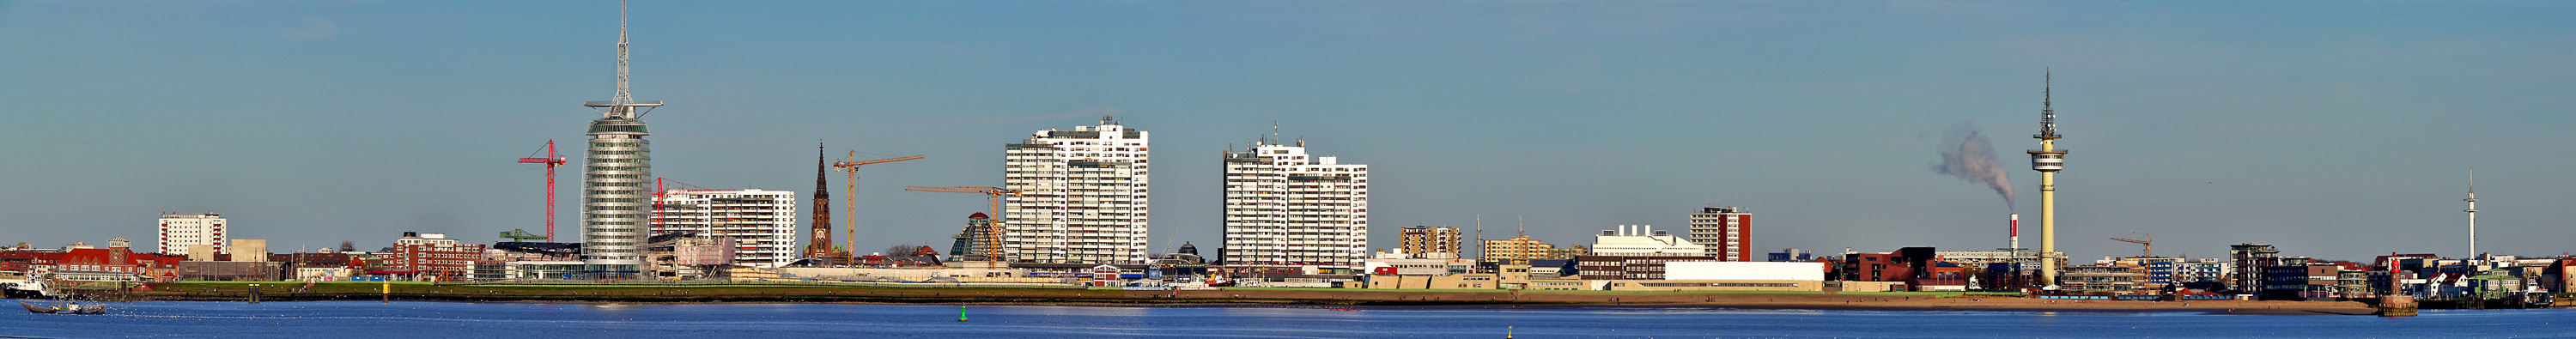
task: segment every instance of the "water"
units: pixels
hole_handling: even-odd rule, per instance
[[[0,318],[0,336],[84,338],[126,337],[185,338],[432,338],[483,337],[594,338],[1063,338],[1067,337],[1298,338],[1501,338],[1507,329],[1520,338],[2022,338],[2045,337],[2132,338],[2576,338],[2576,310],[2424,310],[2420,317],[2220,315],[2178,312],[1832,311],[1624,307],[1357,307],[1358,311],[1336,311],[1329,307],[1286,306],[1270,307],[1210,306],[1164,307],[1037,306],[968,306],[969,322],[957,322],[958,306],[831,304],[586,304],[332,301],[328,302],[158,302],[118,303],[110,315],[54,315],[13,312]]]

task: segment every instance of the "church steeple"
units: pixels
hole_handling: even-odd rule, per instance
[[[826,175],[829,168],[824,149],[825,147],[820,143],[818,143],[817,174],[816,187],[814,196],[818,199],[825,199],[829,198]]]
[[[810,238],[812,242],[806,247],[805,256],[810,257],[820,257],[833,255],[832,240],[832,221],[829,207],[831,203],[827,188],[828,183],[825,175],[829,168],[824,152],[824,146],[818,141],[818,156],[817,179],[811,211],[813,218],[810,228],[811,233]]]

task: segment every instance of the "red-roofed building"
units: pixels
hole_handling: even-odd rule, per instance
[[[32,278],[50,280],[56,286],[72,286],[88,282],[168,282],[176,278],[176,264],[184,258],[159,255],[134,253],[123,238],[111,239],[109,248],[69,248],[58,251],[0,251],[0,270],[25,272]]]

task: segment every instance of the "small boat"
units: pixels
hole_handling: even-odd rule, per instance
[[[61,301],[53,305],[39,305],[21,301],[22,307],[33,313],[62,314],[103,314],[106,308],[103,304],[93,302]]]
[[[94,300],[84,300],[81,295],[64,291],[48,289],[41,291],[48,292],[61,292],[48,304],[31,303],[26,301],[18,302],[28,311],[34,313],[59,314],[103,314],[107,308],[104,303]],[[46,286],[38,285],[39,289]]]

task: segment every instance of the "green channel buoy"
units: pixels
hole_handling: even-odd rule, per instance
[[[970,321],[966,315],[966,307],[961,305],[960,308],[960,312],[957,321],[961,322],[965,322]]]

